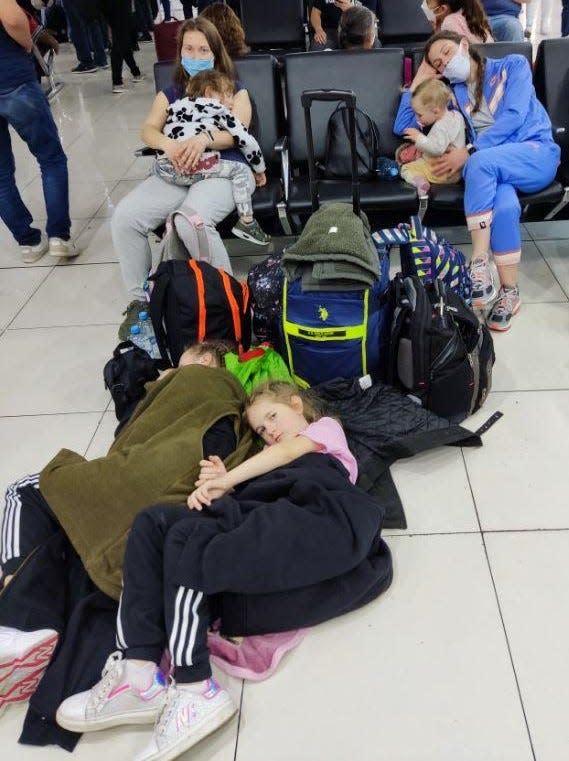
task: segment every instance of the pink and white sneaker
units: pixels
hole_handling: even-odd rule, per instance
[[[237,712],[237,708],[226,690],[221,688],[214,678],[204,681],[201,691],[195,691],[185,686],[177,686],[174,682],[169,686],[166,702],[154,730],[153,736],[147,747],[135,757],[135,761],[169,761],[176,758],[224,724]]]
[[[56,722],[65,729],[77,732],[95,731],[121,725],[135,725],[155,722],[163,707],[166,699],[167,687],[165,677],[159,669],[155,671],[151,682],[146,688],[140,689],[126,681],[125,667],[127,663],[120,652],[115,652],[109,656],[104,667],[101,680],[90,690],[79,693],[68,698],[59,706],[56,715]]]
[[[29,632],[25,632],[14,628],[0,626],[0,708],[8,704],[27,700],[34,692],[51,658],[58,640],[58,634],[53,630],[46,629]]]

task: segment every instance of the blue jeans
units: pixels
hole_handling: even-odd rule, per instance
[[[22,200],[15,181],[15,165],[8,125],[12,126],[38,161],[41,171],[44,197],[47,211],[47,223],[46,230],[48,237],[56,237],[68,240],[70,236],[69,197],[67,161],[46,97],[38,83],[33,81],[8,90],[0,90],[0,215],[19,245],[37,245],[42,237],[39,229],[32,227],[33,217]]]
[[[562,5],[561,28],[561,36],[564,37],[569,36],[569,0],[562,0]]]
[[[518,17],[506,14],[489,17],[490,24],[495,41],[516,42],[522,42],[524,39],[523,29]]]
[[[104,66],[107,62],[105,50],[105,41],[100,19],[87,20],[82,17],[76,5],[74,0],[65,0],[64,6],[71,32],[71,39],[76,51],[78,60],[82,64],[90,66]]]

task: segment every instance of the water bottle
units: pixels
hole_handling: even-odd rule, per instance
[[[159,350],[151,321],[146,311],[140,311],[138,317],[138,322],[131,327],[130,335],[130,339],[135,345],[144,350],[154,359],[159,359],[161,355]]]

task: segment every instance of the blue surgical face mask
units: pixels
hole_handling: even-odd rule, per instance
[[[462,46],[459,46],[456,52],[446,65],[443,71],[443,76],[448,79],[451,84],[462,83],[466,82],[470,76],[471,62],[469,53],[463,51]]]
[[[213,69],[214,65],[214,58],[206,59],[198,59],[190,57],[181,57],[181,63],[183,68],[190,77],[195,75],[201,72]]]

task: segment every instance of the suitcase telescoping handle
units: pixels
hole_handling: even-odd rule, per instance
[[[356,97],[355,92],[348,90],[319,89],[302,91],[301,102],[304,110],[305,118],[306,135],[308,151],[308,162],[312,209],[314,212],[319,208],[318,191],[318,181],[316,173],[314,147],[311,117],[311,106],[313,101],[343,101],[346,105],[348,112],[348,118],[352,165],[352,188],[353,212],[359,216],[361,207],[360,202],[360,193],[356,139],[355,117]]]

